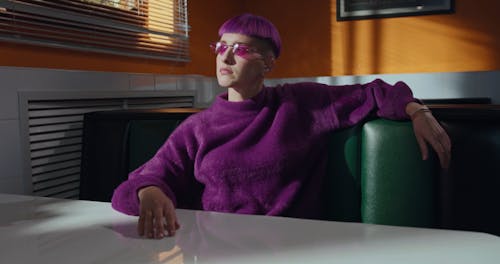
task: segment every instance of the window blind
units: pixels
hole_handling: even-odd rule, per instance
[[[39,45],[137,57],[179,61],[188,61],[188,31],[187,0],[0,0],[0,40],[11,42]]]

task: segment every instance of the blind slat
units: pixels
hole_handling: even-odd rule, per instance
[[[76,166],[65,169],[37,175],[32,178],[33,183],[35,184],[38,182],[62,177],[67,175],[74,174],[79,174],[80,172],[80,167]]]
[[[57,194],[60,193],[70,190],[78,189],[79,187],[79,182],[69,182],[71,183],[64,184],[57,186],[55,186],[51,188],[39,190],[34,185],[34,194],[40,196],[45,196],[58,197]]]
[[[75,137],[73,138],[67,138],[52,140],[52,141],[32,142],[30,145],[30,151],[34,151],[36,150],[50,148],[75,144],[81,144],[83,138],[79,137]]]
[[[53,179],[35,184],[37,190],[38,189],[42,189],[49,188],[55,186],[56,186],[70,182],[75,182],[79,180],[79,174],[75,174],[77,175],[71,175],[64,177]]]
[[[68,123],[79,122],[83,121],[83,116],[81,115],[77,115],[75,116],[64,116],[54,117],[42,118],[31,119],[27,122],[31,128],[31,126],[46,125],[51,124]]]
[[[82,122],[77,122],[75,123],[71,123],[52,125],[43,125],[31,127],[29,129],[29,133],[31,134],[46,133],[60,131],[64,131],[71,130],[80,129],[84,126]]]
[[[188,38],[189,26],[187,22],[187,0],[164,0],[132,1],[120,2],[105,0],[0,0],[0,40],[14,42],[65,48],[138,57],[180,61],[189,61],[189,47]]]
[[[43,166],[35,167],[32,168],[32,174],[34,175],[62,169],[65,169],[71,167],[80,166],[80,159],[75,159],[77,160],[73,160],[61,162]]]
[[[77,115],[92,111],[116,110],[120,108],[115,106],[106,107],[106,106],[102,107],[98,106],[100,107],[79,108],[57,109],[56,109],[34,110],[29,112],[29,117],[32,118],[51,116],[60,116],[73,115]]]
[[[63,153],[63,154],[39,158],[32,159],[31,165],[34,167],[39,166],[47,166],[47,165],[59,163],[72,160],[78,159],[82,156],[80,152],[74,152],[72,153]]]
[[[67,138],[75,137],[79,137],[83,134],[81,130],[73,130],[75,131],[57,132],[53,133],[49,133],[34,135],[30,135],[29,139],[30,141],[31,142],[42,141]]]
[[[81,145],[77,144],[79,145],[73,145],[57,147],[49,149],[34,151],[31,152],[31,158],[38,158],[46,156],[59,155],[64,153],[73,152],[79,152],[81,149]]]

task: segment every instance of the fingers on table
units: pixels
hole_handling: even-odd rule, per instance
[[[140,214],[138,221],[138,234],[141,236],[145,236],[149,238],[160,238],[164,237],[164,231],[165,233],[164,224],[163,212],[161,209],[157,209],[154,211],[148,210]]]
[[[153,219],[154,219],[154,222],[152,224],[154,227],[153,234],[155,238],[160,238],[164,237],[165,232],[164,223],[164,218],[163,211],[161,208],[157,208],[155,211]]]
[[[176,231],[179,227],[178,228],[179,225],[177,221],[175,211],[173,207],[166,205],[164,209],[165,213],[166,224],[166,228],[169,236],[174,236]]]

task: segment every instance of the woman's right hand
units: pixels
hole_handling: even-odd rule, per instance
[[[176,231],[180,226],[178,223],[175,212],[175,208],[171,200],[164,194],[162,190],[155,186],[148,186],[139,190],[138,194],[140,205],[140,211],[138,223],[138,232],[140,236],[145,236],[149,238],[164,238],[166,229],[168,236],[174,236]]]

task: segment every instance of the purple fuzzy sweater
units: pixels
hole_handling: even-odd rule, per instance
[[[254,98],[240,102],[228,102],[226,94],[220,95],[210,108],[189,117],[174,131],[153,158],[131,173],[128,180],[117,187],[112,198],[112,207],[126,214],[137,215],[139,211],[138,190],[143,187],[152,185],[159,186],[177,207],[236,213],[274,215],[308,218],[321,218],[323,213],[320,192],[326,173],[327,152],[326,148],[328,135],[331,131],[354,125],[370,115],[391,119],[406,119],[405,106],[415,100],[410,89],[401,81],[392,86],[378,79],[363,85],[331,86],[315,83],[300,83],[279,85],[275,87],[265,87]]]

